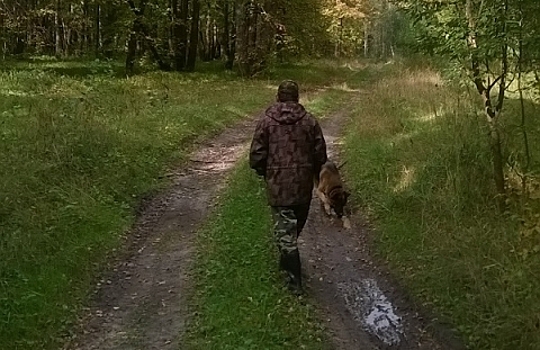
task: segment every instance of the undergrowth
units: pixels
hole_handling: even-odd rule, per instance
[[[377,247],[381,255],[389,261],[395,273],[421,302],[452,322],[472,349],[537,349],[540,342],[540,280],[536,277],[539,261],[540,231],[523,230],[539,224],[538,216],[524,220],[524,213],[538,207],[533,200],[518,200],[510,196],[508,212],[502,214],[497,208],[487,132],[482,112],[477,112],[476,94],[468,95],[446,83],[435,70],[424,67],[409,68],[397,65],[398,70],[385,76],[370,88],[370,93],[360,97],[345,139],[346,176],[357,197],[377,223]],[[519,116],[512,112],[505,114],[505,156],[522,153],[523,145],[519,132],[509,126],[519,124]],[[532,182],[539,175],[538,140],[540,128],[537,120],[529,119],[527,128],[533,155],[529,175]],[[507,173],[512,177],[512,170],[507,167]],[[516,186],[510,180],[509,187]]]

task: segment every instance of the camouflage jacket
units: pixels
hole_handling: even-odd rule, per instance
[[[301,104],[294,102],[278,102],[268,108],[256,127],[250,151],[250,165],[260,175],[264,176],[267,183],[268,197],[270,206],[289,206],[309,203],[312,197],[313,179],[327,159],[326,146],[322,131],[316,119],[304,109]]]

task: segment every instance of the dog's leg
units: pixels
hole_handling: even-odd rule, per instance
[[[332,208],[328,202],[328,199],[324,193],[320,192],[321,196],[320,198],[324,208],[324,210],[328,216],[332,216]]]
[[[346,229],[351,229],[351,225],[350,220],[348,217],[349,216],[343,215],[341,219],[342,219],[343,227]]]
[[[324,205],[325,211],[327,215],[332,216],[332,212],[331,207],[328,203],[324,203]]]
[[[320,200],[322,205],[327,215],[331,216],[331,207],[326,196],[323,192],[318,189],[317,188],[316,193]]]

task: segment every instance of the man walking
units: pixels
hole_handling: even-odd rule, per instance
[[[286,271],[289,277],[289,286],[298,293],[302,292],[301,267],[297,239],[306,222],[312,196],[314,176],[318,176],[321,166],[327,161],[326,146],[322,131],[317,121],[299,102],[299,91],[297,83],[287,79],[278,86],[277,102],[268,108],[256,127],[250,151],[250,165],[257,173],[265,178],[267,185],[268,202],[271,207],[274,221],[274,232],[280,254],[280,268]]]

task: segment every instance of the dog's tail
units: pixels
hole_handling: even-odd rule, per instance
[[[346,161],[343,162],[339,165],[337,166],[338,170],[342,170],[340,169],[348,162]]]

